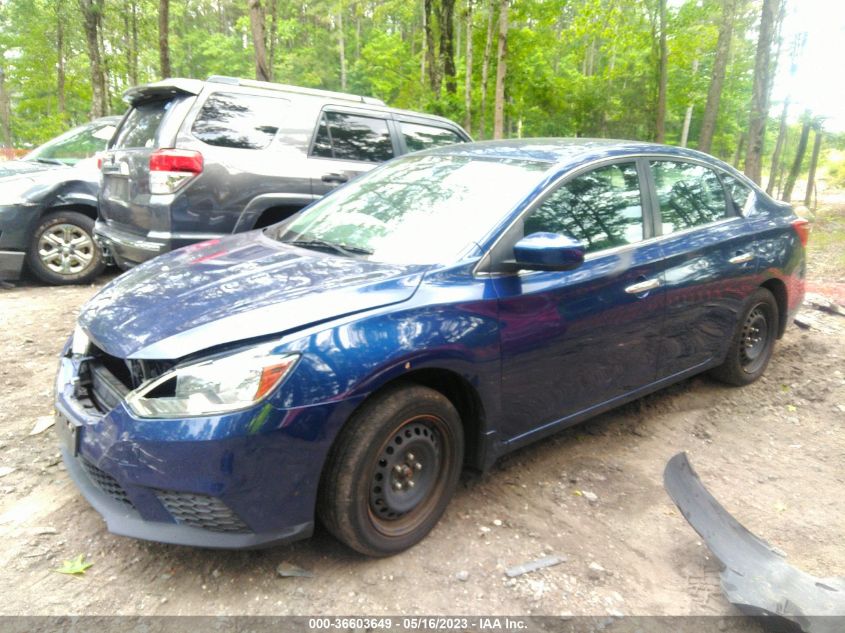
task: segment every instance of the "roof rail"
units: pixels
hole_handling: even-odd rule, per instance
[[[331,98],[382,106],[386,105],[383,101],[377,98],[319,89],[314,89],[278,83],[260,81],[227,76],[213,75],[207,78],[207,82],[273,90],[283,92],[289,92],[314,96],[329,97]]]

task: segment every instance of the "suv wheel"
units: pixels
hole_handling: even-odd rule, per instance
[[[72,211],[58,211],[47,214],[41,218],[32,236],[27,254],[27,261],[30,269],[42,281],[55,285],[79,284],[90,282],[98,276],[104,268],[103,256],[93,237],[94,220],[81,213]]]

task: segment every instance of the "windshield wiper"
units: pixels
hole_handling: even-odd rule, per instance
[[[65,166],[65,163],[57,159],[45,158],[38,157],[33,160],[40,163],[57,165]]]
[[[345,256],[364,255],[371,255],[373,251],[368,249],[347,245],[338,244],[317,238],[309,238],[289,241],[285,243],[305,248],[331,251]]]

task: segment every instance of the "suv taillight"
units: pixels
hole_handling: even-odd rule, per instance
[[[150,176],[149,176],[150,194],[172,194],[194,177],[203,171],[203,157],[200,152],[188,150],[168,149],[159,149],[151,154],[149,161]]]
[[[808,241],[811,228],[810,222],[807,220],[802,218],[798,218],[790,223],[797,234],[802,246],[806,247]]]

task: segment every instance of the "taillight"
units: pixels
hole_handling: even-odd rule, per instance
[[[194,177],[203,171],[203,157],[200,152],[188,150],[168,149],[160,149],[151,154],[149,161],[149,167],[150,171],[149,180],[151,194],[172,194]]]
[[[807,219],[799,218],[792,221],[791,224],[797,235],[803,247],[806,247],[808,241],[811,228],[810,222]]]

